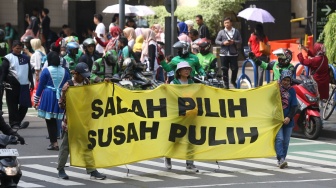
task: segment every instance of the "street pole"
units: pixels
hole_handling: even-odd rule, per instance
[[[176,38],[176,26],[177,28],[174,17],[175,3],[174,5],[175,1],[173,0],[171,0],[171,55],[175,56],[174,51],[173,45],[174,45]]]
[[[125,0],[119,0],[119,25],[122,31],[124,29],[125,25]]]

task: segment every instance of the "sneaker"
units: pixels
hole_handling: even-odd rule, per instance
[[[98,180],[102,180],[106,179],[106,176],[100,173],[96,170],[90,173],[91,176],[89,177],[92,179],[93,178]]]
[[[52,144],[50,144],[47,148],[47,150],[52,150],[59,151],[59,146],[55,146]]]
[[[199,172],[199,171],[194,164],[187,164],[186,169],[187,172],[195,172],[193,173]]]
[[[68,180],[69,178],[70,177],[66,174],[64,169],[62,169],[58,171],[58,177],[63,179]]]
[[[277,167],[281,166],[280,165],[280,161],[278,159],[277,163]]]
[[[279,168],[282,169],[286,168],[288,166],[287,162],[283,159],[281,159],[280,163]]]
[[[171,158],[164,158],[164,162],[165,166],[168,170],[172,169],[171,160]]]

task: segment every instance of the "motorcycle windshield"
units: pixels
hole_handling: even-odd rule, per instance
[[[318,94],[318,89],[317,84],[311,75],[308,76],[302,75],[299,77],[301,78],[303,87],[309,91],[311,93],[319,95]]]

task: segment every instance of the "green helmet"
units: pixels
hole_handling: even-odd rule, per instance
[[[118,59],[117,52],[114,50],[110,50],[106,52],[103,58],[105,61],[107,65],[111,66],[115,66],[117,63]]]

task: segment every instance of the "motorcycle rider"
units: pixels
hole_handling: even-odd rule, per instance
[[[202,76],[204,76],[206,75],[204,70],[201,65],[197,56],[189,52],[190,45],[188,42],[184,41],[177,41],[173,46],[173,48],[177,49],[178,53],[178,56],[176,56],[172,59],[170,63],[168,64],[164,61],[161,62],[161,65],[166,72],[173,71],[171,70],[176,70],[177,64],[184,61],[188,62],[192,69],[191,76],[193,78],[197,71],[197,73]]]
[[[212,53],[210,52],[211,46],[211,45],[210,41],[205,38],[202,38],[198,43],[199,48],[200,52],[197,55],[198,58],[201,65],[204,70],[208,73],[211,71],[215,71],[212,69],[216,67],[217,60],[216,56]]]
[[[74,42],[68,42],[66,45],[66,49],[67,55],[63,58],[66,60],[67,64],[67,67],[71,70],[69,71],[73,71],[78,63],[79,62],[80,54],[78,54],[78,51],[79,47],[78,43]]]
[[[24,43],[24,47],[23,51],[27,56],[31,57],[34,52],[34,51],[31,45],[30,41],[35,38],[32,36],[26,36],[22,41],[23,45]]]
[[[90,73],[91,72],[93,64],[93,62],[102,57],[100,53],[99,52],[95,50],[95,42],[92,38],[88,38],[83,41],[83,47],[85,52],[86,53],[79,58],[79,62],[83,62],[87,64],[89,68]]]
[[[258,59],[253,52],[249,52],[249,58],[253,60],[257,65],[266,70],[273,70],[273,80],[279,80],[280,78],[281,72],[284,70],[290,70],[294,75],[294,66],[290,63],[292,59],[292,52],[288,49],[283,49],[281,48],[272,52],[272,53],[278,57],[278,61],[273,61],[269,63],[267,63]]]
[[[118,58],[117,54],[115,50],[109,50],[111,51],[107,51],[103,57],[98,59],[93,63],[90,79],[92,83],[96,83],[101,82],[105,80],[110,80],[113,76],[115,74],[118,72]]]
[[[10,136],[10,135],[15,136],[17,137],[19,142],[20,142],[21,145],[25,144],[25,141],[23,137],[21,136],[8,125],[5,121],[3,117],[3,111],[0,111],[0,129],[3,134]]]

